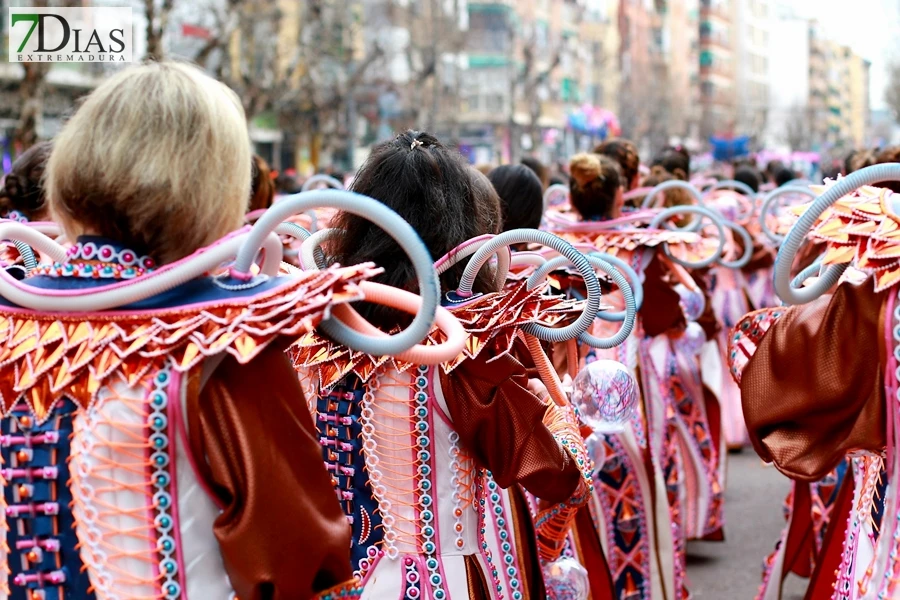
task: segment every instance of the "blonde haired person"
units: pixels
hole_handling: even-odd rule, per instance
[[[67,313],[64,299],[57,312],[23,311],[5,301],[0,308],[0,321],[16,331],[37,331],[29,351],[20,344],[0,375],[0,388],[22,394],[19,401],[5,393],[3,431],[11,441],[0,449],[9,482],[4,488],[6,560],[1,561],[14,597],[69,598],[192,598],[295,599],[327,593],[336,598],[352,587],[349,559],[350,529],[334,495],[314,427],[295,374],[283,352],[290,339],[284,336],[316,316],[309,307],[315,299],[301,278],[274,277],[247,291],[226,290],[212,277],[201,277],[133,305],[97,313]],[[60,294],[85,294],[149,274],[158,265],[174,262],[217,240],[241,224],[250,188],[251,152],[244,113],[234,93],[191,65],[163,62],[131,68],[108,79],[89,96],[56,139],[45,179],[51,211],[75,244],[64,262],[38,267],[24,283]],[[11,340],[6,338],[0,348],[9,357]],[[39,361],[41,371],[31,372],[31,361]]]

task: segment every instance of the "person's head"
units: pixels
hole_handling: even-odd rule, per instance
[[[253,155],[252,160],[252,170],[251,193],[248,208],[249,212],[269,208],[273,202],[275,191],[275,183],[272,178],[270,168],[263,158],[257,155]]]
[[[892,163],[900,162],[900,146],[890,146],[879,151],[875,157],[875,164]],[[900,182],[896,181],[888,181],[875,184],[876,187],[882,187],[890,189],[896,193],[900,193]]]
[[[775,185],[779,187],[784,185],[796,179],[796,174],[790,169],[786,167],[782,167],[781,169],[777,171],[774,175],[774,181]]]
[[[299,192],[300,188],[295,177],[289,173],[279,172],[275,179],[275,190],[277,194],[293,194]]]
[[[876,164],[877,159],[876,154],[873,150],[859,150],[851,152],[845,159],[844,166],[844,175],[847,175],[863,168]]]
[[[543,188],[545,191],[550,184],[550,172],[549,168],[536,158],[532,157],[526,157],[521,160],[521,164],[531,170],[538,178]]]
[[[777,174],[787,167],[785,165],[781,160],[775,159],[769,161],[766,165],[764,173],[768,180],[773,182],[776,180]]]
[[[504,165],[496,168],[489,172],[487,176],[499,196],[502,216],[502,231],[521,228],[539,228],[543,212],[543,187],[537,175],[530,169],[524,165]]]
[[[251,153],[246,121],[239,99],[232,91],[191,65],[164,61],[133,67],[110,77],[91,93],[55,139],[46,174],[46,191],[52,215],[70,240],[85,234],[107,237],[152,256],[160,263],[173,262],[222,237],[242,224],[250,192]]]
[[[745,184],[756,193],[759,191],[760,183],[760,177],[755,168],[748,166],[741,166],[735,170],[734,176],[734,180]]]
[[[469,166],[457,151],[445,147],[433,136],[425,132],[408,131],[389,141],[376,145],[356,176],[350,190],[378,200],[395,211],[415,229],[435,260],[452,250],[463,242],[480,235],[498,233],[500,224],[499,201],[493,187],[484,175]],[[412,265],[403,251],[390,236],[366,219],[345,212],[337,214],[332,225],[346,232],[329,243],[328,254],[341,264],[350,265],[370,261],[387,269],[374,280],[415,292],[417,283]],[[440,276],[444,291],[456,289],[466,263],[462,262]],[[476,281],[475,290],[480,292],[493,291],[493,279],[484,270]]]
[[[20,212],[30,220],[43,220],[47,214],[47,209],[43,183],[43,177],[46,165],[52,149],[52,142],[42,142],[33,146],[19,156],[13,164],[10,172],[4,180],[3,187],[0,191],[0,209],[4,212],[15,210]]]
[[[570,195],[571,203],[584,220],[598,220],[611,219],[620,216],[623,203],[623,178],[620,173],[618,164],[608,157],[596,154],[582,153],[574,156],[570,162]]]
[[[594,149],[594,153],[606,156],[612,159],[618,163],[624,179],[624,186],[629,190],[639,187],[640,183],[640,158],[636,146],[630,141],[626,139],[618,138],[611,140],[605,141],[598,145]]]
[[[690,179],[690,154],[682,147],[670,147],[665,149],[655,157],[651,166],[659,166],[679,180],[686,181]]]
[[[694,204],[694,199],[687,190],[678,188],[673,188],[662,192],[663,196],[663,206],[667,208],[669,207],[689,205]],[[643,186],[652,188],[667,181],[678,179],[661,166],[658,165],[651,168],[650,174],[644,179]]]

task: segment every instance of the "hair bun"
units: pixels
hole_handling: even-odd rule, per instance
[[[602,176],[602,165],[599,157],[593,154],[581,153],[572,157],[570,161],[570,171],[571,175],[579,185],[583,187],[590,182]]]

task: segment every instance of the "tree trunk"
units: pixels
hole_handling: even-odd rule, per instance
[[[46,76],[50,66],[44,63],[22,63],[25,73],[19,90],[22,101],[22,106],[18,123],[14,135],[14,142],[17,152],[23,151],[38,142],[38,133],[43,114],[43,98],[46,92]]]

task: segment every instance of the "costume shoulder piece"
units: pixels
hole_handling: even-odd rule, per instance
[[[822,213],[813,226],[807,237],[826,243],[823,259],[824,265],[831,265],[851,263],[866,274],[874,275],[876,292],[890,288],[900,282],[900,216],[893,205],[897,197],[887,188],[863,187],[837,201]],[[790,212],[799,217],[810,205],[806,204],[792,208]],[[828,188],[824,186],[814,186],[815,190],[820,193]]]
[[[524,325],[532,323],[553,327],[563,325],[575,319],[583,308],[583,304],[558,295],[546,295],[547,282],[528,291],[524,280],[501,292],[483,295],[448,308],[462,324],[468,335],[465,350],[452,361],[441,366],[448,373],[465,360],[476,357],[486,351],[494,360],[509,353],[518,334]],[[370,378],[377,368],[389,362],[402,373],[414,365],[389,357],[376,357],[353,351],[320,335],[315,331],[310,331],[291,347],[290,352],[295,368],[313,369],[317,371],[321,388],[328,388],[352,372],[365,382]],[[444,342],[446,338],[436,327],[423,344],[436,344]]]
[[[0,306],[0,368],[11,369],[14,376],[0,379],[0,400],[4,416],[21,400],[27,402],[39,420],[45,419],[50,409],[61,397],[67,397],[83,408],[90,407],[111,375],[121,375],[129,385],[135,385],[145,375],[166,366],[184,373],[207,357],[226,352],[242,363],[248,362],[279,335],[301,335],[314,329],[329,313],[330,305],[358,300],[363,296],[357,284],[378,272],[369,265],[300,273],[256,294],[220,298],[168,308],[113,311],[93,314],[41,313],[10,306]]]
[[[703,236],[698,233],[686,231],[676,231],[653,229],[629,228],[625,229],[608,229],[591,232],[573,232],[559,235],[574,244],[587,244],[599,251],[614,255],[630,254],[642,248],[661,249],[666,243],[671,254],[680,259],[691,262],[697,262],[716,252],[717,248],[716,240]]]
[[[762,309],[749,313],[742,318],[732,330],[728,342],[728,360],[731,374],[735,381],[740,384],[743,370],[756,350],[769,328],[784,314],[787,309],[783,307]]]

